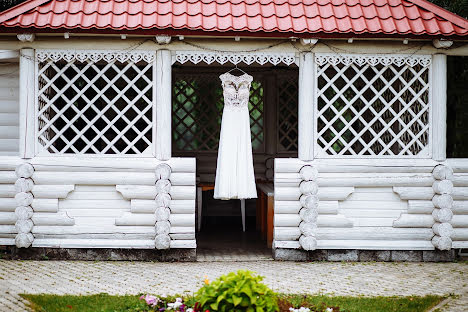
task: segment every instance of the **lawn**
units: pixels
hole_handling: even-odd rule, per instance
[[[389,311],[394,312],[417,312],[427,311],[445,298],[439,296],[411,297],[341,297],[301,295],[279,295],[279,301],[280,311],[288,311],[290,306],[298,307],[302,306],[311,308],[311,311],[325,311],[326,306],[333,307],[333,311],[346,312],[385,312]],[[139,296],[112,296],[107,294],[103,294],[84,296],[77,296],[67,295],[63,296],[55,295],[42,294],[40,295],[21,295],[31,303],[31,307],[34,311],[41,312],[81,311],[86,312],[102,312],[145,311],[146,305],[139,298]],[[185,302],[189,303],[193,303],[193,298],[185,297]]]

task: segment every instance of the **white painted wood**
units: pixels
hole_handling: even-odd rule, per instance
[[[154,213],[154,212],[158,206],[157,202],[153,200],[146,200],[133,199],[131,202],[131,209],[130,207],[132,213]],[[171,213],[178,214],[190,214],[195,212],[195,204],[193,200],[171,200],[170,207]]]
[[[15,126],[4,126],[0,124],[0,139],[19,139],[19,127]]]
[[[171,229],[171,226],[169,221],[159,221],[161,222],[156,222],[155,229],[155,231],[156,235],[169,234]]]
[[[394,221],[393,222],[393,227],[398,228],[429,228],[433,226],[434,222],[432,215],[426,215],[408,214],[402,213],[399,218]]]
[[[318,215],[318,211],[316,209],[312,209],[304,208],[300,210],[299,215],[301,219],[305,222],[310,223],[315,223],[317,220]]]
[[[453,176],[452,181],[454,186],[468,186],[468,174],[464,173],[457,173],[457,174]]]
[[[171,197],[169,194],[165,193],[160,193],[158,194],[157,194],[154,200],[155,201],[157,206],[160,207],[170,207],[171,203]]]
[[[451,236],[452,240],[455,241],[468,241],[468,228],[457,228],[453,230],[453,234]]]
[[[31,178],[34,172],[34,166],[29,163],[22,163],[17,166],[15,170],[16,176],[19,178]]]
[[[15,226],[16,231],[19,233],[30,233],[34,225],[32,220],[28,219],[30,220],[20,220],[16,221]]]
[[[318,240],[318,249],[349,249],[372,250],[434,250],[434,246],[433,246],[431,241],[415,240],[394,240],[396,241],[380,240],[376,241],[370,240]]]
[[[432,89],[432,138],[433,142],[432,146],[433,148],[432,155],[434,160],[443,161],[446,159],[446,133],[447,123],[446,125],[447,111],[446,107],[447,101],[447,56],[443,54],[434,54],[432,58],[432,85],[434,86]]]
[[[308,195],[316,195],[318,192],[318,185],[316,182],[312,181],[302,181],[299,185],[300,192],[303,194]]]
[[[156,222],[156,218],[154,214],[134,214],[127,212],[126,212],[119,218],[115,219],[115,225],[122,226],[149,226],[153,225],[154,226]]]
[[[9,234],[13,234],[17,233],[16,229],[14,225],[0,225],[0,233]]]
[[[191,186],[172,186],[170,195],[173,200],[195,200],[196,196],[195,195],[195,187]]]
[[[158,160],[167,160],[171,158],[172,120],[172,103],[171,99],[172,91],[172,80],[171,76],[172,70],[171,66],[172,62],[171,52],[168,50],[159,50],[156,52],[155,73],[156,104],[155,108],[156,112],[156,129],[154,138],[155,150],[155,155]]]
[[[453,213],[451,210],[452,209],[444,208],[442,209],[434,209],[432,213],[432,215],[435,221],[443,223],[452,221]]]
[[[165,180],[161,179],[159,180],[157,180],[155,185],[157,194],[166,193],[164,194],[169,194],[171,189],[171,183],[169,180]]]
[[[157,194],[155,186],[141,185],[116,185],[116,190],[126,199],[154,199]]]
[[[409,199],[418,200],[430,200],[433,198],[434,194],[432,187],[395,187],[394,186],[393,191],[399,195],[401,199],[406,200],[411,200]]]
[[[60,212],[56,213],[38,213],[33,215],[32,220],[35,226],[36,225],[41,225],[62,226],[71,226],[75,224],[75,220],[74,219],[69,217],[65,212]]]
[[[452,219],[451,223],[454,228],[468,228],[468,215],[454,215]]]
[[[171,213],[176,214],[191,214],[195,213],[195,201],[193,200],[172,200],[171,203],[170,210],[171,208]]]
[[[317,228],[317,238],[320,240],[381,240],[385,241],[400,240],[430,240],[433,236],[433,230],[429,228],[425,229],[419,228],[403,228],[373,227],[369,227],[365,228],[350,228],[346,229],[332,228]]]
[[[434,209],[434,205],[432,201],[426,200],[409,200],[408,203],[408,210],[407,210],[409,214],[431,214]]]
[[[435,247],[440,250],[450,250],[452,247],[452,239],[449,237],[434,236],[432,239],[432,242]]]
[[[171,239],[169,235],[165,234],[160,234],[155,236],[155,248],[158,249],[169,249],[170,247]]]
[[[0,211],[5,212],[13,212],[17,205],[15,198],[0,198]]]
[[[33,200],[33,196],[32,194],[28,192],[29,193],[24,192],[20,192],[15,195],[15,198],[17,206],[29,206],[32,204]]]
[[[0,238],[0,245],[4,246],[15,245],[15,239],[13,238]]]
[[[387,227],[391,228],[393,224],[393,220],[397,218],[397,216],[394,217],[396,218],[380,217],[379,215],[375,215],[378,217],[348,217],[349,220],[353,222],[353,226],[356,227],[362,228],[367,227]]]
[[[0,184],[0,197],[14,197],[16,194],[15,186],[11,184]]]
[[[468,201],[454,201],[454,203],[452,209],[453,213],[456,214],[468,214]]]
[[[162,207],[158,207],[157,209],[156,207],[155,214],[156,220],[157,222],[162,221],[168,221],[170,216],[170,209],[168,208]]]
[[[452,196],[454,200],[468,200],[468,187],[457,187],[453,189]]]
[[[298,86],[299,90],[298,101],[298,154],[300,159],[306,161],[314,159],[314,129],[315,125],[313,121],[314,111],[314,103],[315,95],[314,97],[315,86],[314,82],[315,80],[314,75],[315,71],[314,54],[310,52],[300,53],[299,68],[299,77]]]
[[[297,227],[275,227],[274,232],[274,239],[278,241],[289,241],[298,240],[299,238],[302,234],[299,228]]]
[[[447,179],[448,180],[452,180],[453,178],[453,169],[447,166],[443,165],[437,165],[434,169],[432,173],[435,179],[439,180],[443,180]]]
[[[195,233],[195,226],[171,226],[170,231],[171,234],[176,234],[191,233]]]
[[[299,178],[305,181],[313,181],[317,180],[319,174],[317,169],[315,167],[307,165],[302,167],[299,172]]]
[[[452,181],[448,180],[438,180],[433,183],[433,189],[435,193],[440,194],[451,194],[453,191],[453,185]]]
[[[15,215],[18,221],[19,220],[26,220],[30,219],[33,215],[33,211],[31,207],[28,207],[20,206],[15,209]]]
[[[16,221],[17,220],[14,212],[0,212],[0,224],[3,225],[14,225]]]
[[[380,214],[381,211],[395,210],[396,211],[406,210],[408,206],[407,202],[402,201],[395,194],[391,193],[353,193],[347,200],[339,202],[339,208],[343,210],[368,209],[375,211],[375,214]],[[394,196],[398,198],[395,201]],[[378,197],[378,201],[374,200]]]
[[[8,184],[15,183],[17,179],[16,173],[13,171],[0,171],[0,184]]]
[[[143,226],[133,227],[117,226],[113,224],[109,225],[100,224],[99,226],[93,225],[80,225],[76,224],[73,226],[66,227],[58,226],[36,226],[32,229],[32,233],[36,234],[51,235],[63,235],[69,237],[76,237],[77,235],[88,234],[120,234],[124,235],[131,234],[152,235],[154,239],[155,231],[155,226]]]
[[[308,222],[301,222],[299,226],[299,232],[306,236],[316,236],[317,234],[318,227],[316,223]]]
[[[453,206],[453,199],[451,195],[445,194],[441,194],[443,195],[435,195],[432,200],[433,205],[438,208],[444,208],[451,209]]]
[[[154,240],[129,240],[91,239],[49,239],[43,238],[45,239],[35,239],[31,247],[38,247],[61,248],[118,248],[141,249],[154,249]]]
[[[292,249],[300,249],[301,247],[300,243],[297,241],[280,241],[274,240],[273,243],[273,248],[277,248]]]
[[[68,194],[74,190],[74,185],[34,185],[32,192],[35,198],[66,198]]]
[[[298,227],[301,220],[300,216],[297,214],[275,214],[274,217],[274,226],[277,227]]]
[[[389,218],[394,219],[399,217],[401,213],[406,212],[406,210],[390,209],[391,210],[384,209],[380,209],[377,211],[374,209],[369,209],[365,207],[359,207],[352,209],[340,209],[340,213],[347,217],[352,218]],[[390,225],[391,227],[391,222]]]
[[[19,121],[19,113],[0,113],[0,124],[4,126],[17,126]],[[18,151],[19,147],[19,141],[16,142],[18,142],[15,148],[13,146],[14,150]]]
[[[275,214],[298,214],[303,205],[298,201],[275,201]],[[318,210],[319,214],[338,214],[338,201],[318,201]]]
[[[21,248],[27,248],[31,246],[31,244],[34,240],[34,236],[30,233],[18,233],[15,238],[15,243],[16,247]]]
[[[453,235],[454,231],[454,230],[451,224],[449,223],[435,223],[432,227],[433,232],[437,235],[444,237],[449,237]]]
[[[131,157],[119,158],[105,156],[87,157],[80,155],[76,156],[46,157],[47,156],[36,157],[30,161],[34,166],[36,171],[50,171],[85,172],[94,172],[98,169],[105,172],[111,171],[112,172],[136,172],[144,171],[153,173],[157,165],[162,162],[152,157],[146,158]],[[172,171],[171,175],[178,172],[185,173],[195,173],[195,169],[196,163],[194,158],[185,157],[181,158],[174,157],[165,162],[170,166]],[[0,160],[0,170],[7,170],[2,168]]]
[[[340,173],[352,172],[357,173],[384,173],[389,172],[400,173],[432,173],[435,166],[440,163],[430,159],[392,159],[392,161],[388,161],[388,159],[314,159],[314,161],[302,161],[296,158],[275,158],[275,169],[276,173],[298,173],[303,166],[310,165],[316,167],[320,174],[333,172]]]
[[[188,248],[193,249],[197,247],[196,240],[171,240],[170,244],[170,248],[173,249],[184,248]]]
[[[178,227],[190,227],[195,226],[195,214],[171,214],[169,220],[171,224],[171,226]]]
[[[19,153],[21,158],[32,158],[36,155],[34,150],[35,144],[35,84],[35,54],[34,49],[21,49],[20,58],[20,70],[19,75],[20,79],[19,88],[19,103],[20,107],[19,114],[20,117],[19,122]]]
[[[162,163],[157,166],[155,170],[155,176],[156,180],[163,179],[163,180],[167,180],[170,178],[171,174],[171,167],[165,163]]]
[[[299,242],[302,248],[307,251],[314,250],[317,248],[317,240],[315,237],[309,236],[304,236],[304,235],[300,237]]]
[[[57,212],[59,208],[59,206],[58,199],[33,199],[33,201],[31,205],[34,211],[37,212]]]
[[[32,179],[28,179],[20,178],[19,179],[18,178],[14,184],[14,187],[16,192],[28,192],[32,191],[34,184],[33,180]]]
[[[67,200],[61,200],[58,204],[59,210],[70,210],[70,211],[78,209],[80,210],[87,209],[98,210],[103,212],[101,213],[111,213],[111,211],[101,211],[104,210],[130,210],[131,203],[127,200],[121,199],[117,199],[101,200],[91,197],[91,199]],[[34,200],[33,203],[34,206]]]
[[[195,234],[194,232],[192,233],[187,233],[173,234],[169,234],[171,240],[195,240]]]
[[[457,241],[452,243],[452,248],[457,249],[464,249],[468,248],[468,241]]]
[[[154,186],[156,181],[154,173],[136,172],[107,172],[104,174],[101,172],[57,172],[51,171],[49,172],[44,171],[40,172],[35,172],[32,177],[36,184],[45,184],[49,185],[60,184],[76,184],[99,185],[150,185]]]
[[[318,192],[318,196],[320,200],[328,201],[339,200],[343,200],[347,197],[354,191],[354,187],[328,187],[326,188],[319,188]],[[301,193],[298,187],[275,187],[275,200],[281,201],[283,200],[288,201],[295,200],[299,200]]]
[[[317,219],[317,224],[319,228],[321,227],[346,228],[353,227],[353,222],[349,219],[342,215],[319,215]]]

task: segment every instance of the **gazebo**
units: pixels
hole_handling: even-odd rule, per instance
[[[163,259],[196,259],[197,233],[206,210],[222,211],[223,205],[208,201],[214,178],[223,100],[218,75],[236,66],[253,75],[249,104],[255,175],[261,200],[247,202],[247,214],[256,215],[258,225],[270,238],[275,259],[318,260],[452,260],[456,250],[468,248],[468,159],[447,159],[447,57],[468,56],[468,21],[424,0],[29,0],[0,14],[0,245],[13,246],[18,254],[36,255],[47,250],[63,255],[62,250],[75,250],[72,257],[79,258],[90,250],[112,250],[125,258],[130,249]]]

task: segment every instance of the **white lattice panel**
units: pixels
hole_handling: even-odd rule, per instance
[[[38,73],[38,104],[36,114],[38,123],[37,136],[39,148],[48,153],[62,154],[66,153],[87,154],[141,154],[150,150],[152,145],[153,73],[154,52],[137,51],[127,52],[93,51],[51,51],[39,50],[36,56],[39,62]]]
[[[430,74],[431,56],[343,55],[317,53],[315,58],[317,83],[316,98],[316,139],[318,157],[356,157],[407,156],[430,157],[429,137],[430,129]]]

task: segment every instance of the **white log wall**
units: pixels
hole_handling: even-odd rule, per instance
[[[19,63],[9,63],[7,64],[0,64],[0,143],[0,156],[17,156],[19,152]]]
[[[357,249],[380,250],[431,250],[435,248],[431,241],[434,235],[432,227],[435,222],[432,213],[434,206],[432,199],[435,194],[433,187],[435,181],[432,172],[437,162],[429,160],[316,160],[307,162],[291,158],[275,159],[275,216],[274,247],[279,248],[303,248],[304,244],[298,238],[310,235],[316,238],[316,249]],[[304,179],[304,174],[300,175],[300,169],[307,165],[317,169],[318,200],[316,226],[306,225],[299,211],[305,204],[300,202],[301,190],[299,185]],[[302,192],[306,189],[303,184]]]
[[[123,158],[37,157],[27,161],[34,166],[32,193],[33,197],[31,205],[33,211],[32,220],[33,247],[80,248],[155,248],[156,232],[155,227],[158,203],[155,199],[157,179],[155,169],[157,165],[163,163],[153,158]],[[171,187],[169,204],[170,214],[168,231],[170,248],[195,248],[195,158],[172,158],[166,162],[171,168],[172,172],[170,176]],[[15,210],[19,199],[15,200],[15,183],[18,179],[14,169],[24,161],[16,157],[0,157],[0,245],[14,245],[17,232],[15,228],[16,217]]]
[[[451,159],[446,162],[446,165],[452,168],[453,172],[453,176],[452,180],[453,184],[453,194],[452,192],[453,202],[452,211],[453,215],[451,223],[453,228],[452,241],[452,247],[457,249],[461,248],[464,249],[468,248],[468,159]]]

